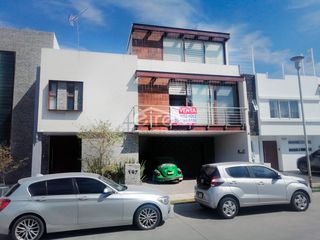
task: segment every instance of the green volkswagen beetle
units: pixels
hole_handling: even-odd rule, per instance
[[[174,158],[170,157],[156,157],[155,160],[156,167],[153,172],[153,181],[156,182],[166,182],[179,181],[179,182],[183,180],[183,175],[181,169],[177,167],[176,161]]]

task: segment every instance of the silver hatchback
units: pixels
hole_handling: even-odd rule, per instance
[[[4,198],[0,198],[0,234],[11,234],[12,238],[16,240],[38,240],[44,233],[102,227],[135,224],[139,229],[146,230],[155,228],[161,222],[168,217],[170,210],[169,197],[155,191],[146,189],[140,186],[123,186],[96,174],[80,173],[67,173],[63,174],[54,174],[22,179],[7,192]]]
[[[195,199],[200,205],[204,207],[217,209],[220,216],[224,218],[232,218],[236,216],[240,207],[277,204],[291,204],[292,208],[297,211],[306,211],[311,200],[311,195],[312,191],[304,179],[284,175],[271,168],[259,164],[245,163],[238,163],[220,163],[203,165],[199,174],[195,188]]]

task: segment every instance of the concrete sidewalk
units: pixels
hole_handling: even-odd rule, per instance
[[[182,182],[178,183],[158,183],[160,184],[150,182],[146,182],[142,183],[142,185],[151,189],[152,189],[163,192],[169,195],[171,201],[176,201],[193,200],[194,198],[194,187],[196,184],[196,180],[192,179],[194,180],[183,180]]]

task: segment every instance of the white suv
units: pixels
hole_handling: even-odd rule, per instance
[[[203,165],[199,174],[195,188],[195,199],[202,207],[216,208],[221,217],[226,218],[232,218],[236,216],[240,207],[277,204],[291,204],[292,208],[297,211],[306,211],[311,200],[311,195],[312,191],[304,179],[296,177],[286,176],[273,169],[260,164],[255,164],[246,162],[244,163],[239,162],[235,163],[220,163]]]

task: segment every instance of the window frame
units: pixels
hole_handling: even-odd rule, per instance
[[[80,81],[75,81],[55,80],[49,80],[48,83],[48,93],[47,110],[51,112],[78,112],[82,112],[83,106],[83,87],[84,83]],[[59,101],[58,96],[59,82],[61,83],[65,83],[66,85],[66,100],[65,98],[66,104],[66,109],[58,109],[58,103]],[[72,97],[73,99],[73,109],[68,109],[68,99]],[[77,83],[81,88],[81,93],[78,93],[78,97],[77,99],[75,99],[76,94],[75,93]],[[55,108],[51,108],[50,101],[50,97],[55,97]],[[51,85],[52,83],[56,83],[56,90],[54,95],[50,90],[51,86]],[[73,86],[73,93],[69,93],[68,89],[68,85],[69,85],[72,84]],[[76,100],[77,100],[78,101],[78,105],[77,109],[74,109],[75,108]],[[81,108],[80,106],[79,108],[79,102],[80,101]],[[82,99],[80,100],[79,100],[79,96]]]
[[[252,178],[261,179],[277,179],[275,178],[263,178],[255,176],[255,174],[253,168],[257,167],[266,169],[274,173],[276,177],[277,176],[280,175],[275,171],[274,170],[269,168],[265,166],[261,166],[255,165],[257,166],[253,165],[255,166],[248,166],[248,169]]]
[[[47,195],[45,196],[57,196],[70,195],[68,196],[72,195],[76,195],[77,193],[75,186],[74,179],[73,177],[60,177],[62,178],[48,179],[46,181],[46,189]],[[58,180],[68,180],[66,179],[70,179],[72,184],[73,193],[63,194],[49,194],[49,191],[48,182]]]
[[[103,190],[101,193],[80,193],[79,185],[78,184],[77,179],[87,179],[98,182],[105,186],[104,189],[107,188],[111,189],[112,191],[113,189],[105,183],[99,179],[83,176],[83,177],[78,176],[80,177],[75,177],[74,180],[74,184],[76,189],[76,193],[79,194],[91,194],[89,195],[98,194],[103,194]]]
[[[198,63],[200,64],[219,65],[225,65],[227,64],[226,53],[226,47],[225,42],[215,41],[210,41],[191,39],[183,39],[177,38],[179,39],[167,37],[163,40],[167,39],[180,40],[181,42],[182,47],[181,52],[182,56],[181,57],[181,61],[177,61],[180,62],[187,62],[191,63],[188,61],[186,61],[186,41],[197,42],[201,42],[203,55],[202,58],[202,63]],[[207,58],[206,44],[221,44],[222,52],[222,64],[216,63],[207,63],[208,56]],[[175,60],[171,60],[165,59],[164,54],[164,48],[166,47],[163,47],[163,55],[162,59],[165,61],[173,61]]]
[[[248,178],[252,178],[252,177],[249,170],[247,166],[233,166],[225,168],[225,170],[230,177],[232,178],[241,179]],[[233,168],[231,169],[238,168],[242,168],[246,169],[247,175],[247,177],[236,177],[231,175],[229,171],[229,169]]]
[[[269,115],[270,119],[300,119],[300,114],[299,101],[297,100],[283,100],[273,99],[269,99]],[[288,109],[288,117],[282,117],[281,104],[284,104],[285,102]],[[291,106],[292,102],[295,102],[297,107],[297,117],[293,117],[293,112],[291,112],[293,108]],[[275,103],[276,107],[276,113],[274,117],[272,115],[272,108],[271,110],[272,103]]]

